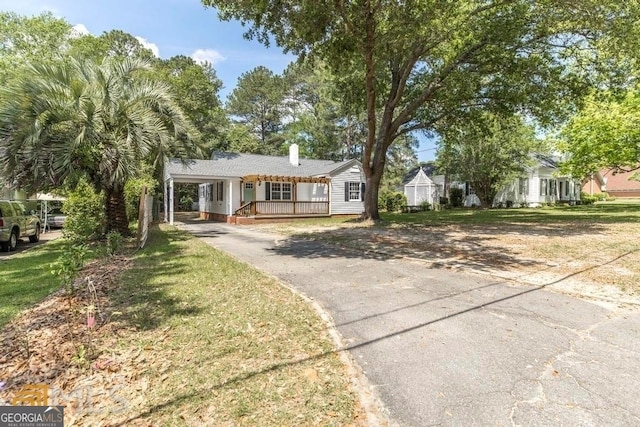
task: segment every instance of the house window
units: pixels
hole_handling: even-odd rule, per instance
[[[219,201],[223,201],[224,199],[224,182],[221,181],[216,183],[216,200]]]
[[[204,198],[205,196],[205,186],[201,185],[199,187],[199,196],[200,198]]]
[[[253,190],[254,188],[254,183],[252,182],[248,182],[244,184],[245,188],[245,189],[249,190]]]
[[[542,178],[541,180],[540,178],[540,195],[543,196],[544,196],[548,195],[548,179],[546,179]]]
[[[529,180],[526,178],[519,178],[519,194],[528,194],[529,190]]]
[[[292,196],[291,183],[287,183],[271,182],[271,200],[291,200]]]
[[[349,201],[360,201],[360,183],[358,182],[349,182]]]
[[[556,194],[556,190],[557,182],[555,179],[550,179],[549,182],[549,195],[554,195]]]
[[[214,199],[213,184],[209,184],[211,185],[207,185],[207,189],[208,195],[207,199],[210,201],[213,201]]]

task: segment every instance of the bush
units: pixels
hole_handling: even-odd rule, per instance
[[[130,222],[138,219],[140,196],[143,187],[147,187],[149,194],[155,194],[157,183],[153,177],[147,174],[135,179],[130,179],[125,185],[125,197],[127,218]]]
[[[104,193],[96,193],[92,186],[87,183],[86,180],[80,180],[75,188],[68,196],[63,206],[63,212],[67,215],[63,230],[63,236],[74,242],[83,242],[98,238],[103,234],[106,220]]]
[[[384,208],[388,212],[393,212],[400,211],[403,206],[407,205],[407,198],[403,193],[395,191],[383,190],[379,194],[378,202],[380,206]]]
[[[602,193],[597,193],[593,196],[596,198],[596,201],[604,201],[609,200],[609,196],[608,193],[604,192],[600,192]]]
[[[190,196],[182,196],[179,202],[179,209],[182,211],[191,211],[192,209],[193,202],[193,198]]]
[[[459,188],[450,188],[449,192],[449,196],[452,208],[461,208],[463,205],[463,190]]]
[[[118,254],[121,250],[123,246],[123,241],[124,241],[123,237],[118,231],[112,231],[107,234],[107,249],[108,255],[112,256]]]
[[[581,204],[585,205],[589,205],[593,204],[597,200],[596,196],[586,195],[582,195],[581,198]]]

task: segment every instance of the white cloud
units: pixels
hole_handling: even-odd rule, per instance
[[[150,50],[151,50],[154,55],[154,56],[159,57],[159,49],[157,45],[148,41],[140,36],[136,36],[135,38],[142,44],[142,46]]]
[[[77,24],[72,27],[72,37],[80,37],[82,36],[91,34],[90,32],[84,24]]]
[[[191,54],[191,58],[198,63],[203,64],[201,63],[207,62],[213,65],[214,64],[224,61],[226,58],[222,54],[217,51],[213,49],[198,49]]]

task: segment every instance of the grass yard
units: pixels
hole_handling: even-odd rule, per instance
[[[126,260],[118,259],[102,267],[117,264],[126,270],[115,279],[103,298],[99,293],[101,321],[86,343],[91,358],[82,368],[77,363],[78,353],[73,351],[60,355],[62,369],[51,379],[51,370],[42,372],[28,361],[19,360],[26,353],[16,345],[10,346],[11,360],[0,358],[0,380],[8,377],[7,388],[28,381],[46,382],[59,391],[59,399],[65,406],[65,425],[115,425],[166,426],[185,425],[364,425],[366,420],[344,364],[334,349],[325,326],[313,309],[301,298],[270,278],[174,228],[162,226],[152,232],[147,247]],[[37,312],[25,314],[3,331],[5,338],[32,324]],[[31,360],[37,360],[39,351],[54,351],[40,348],[32,333]],[[92,277],[107,277],[97,266]],[[77,309],[80,327],[86,317]],[[78,402],[79,391],[88,390]],[[54,302],[50,306],[65,306]]]
[[[51,265],[55,262],[62,253],[63,245],[63,240],[55,240],[0,261],[0,328],[10,321],[16,314],[40,301],[60,287],[61,283],[58,277],[54,277],[51,273],[52,269]]]

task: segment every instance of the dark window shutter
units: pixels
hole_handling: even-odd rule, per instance
[[[269,182],[265,182],[265,200],[271,200],[271,183]]]
[[[348,202],[349,200],[349,182],[345,182],[345,202]]]
[[[364,201],[365,193],[365,188],[366,184],[364,182],[362,183],[361,184],[361,189],[360,200],[363,201]]]

